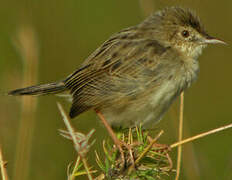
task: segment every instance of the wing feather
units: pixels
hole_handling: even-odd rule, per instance
[[[144,85],[153,78],[155,78],[155,70],[158,63],[157,58],[157,51],[161,51],[163,52],[158,54],[159,58],[168,49],[159,44],[157,41],[147,40],[142,40],[138,41],[134,40],[119,40],[116,38],[112,38],[108,41],[107,41],[98,49],[84,62],[82,70],[74,73],[65,80],[66,87],[70,89],[73,96],[73,102],[70,113],[70,117],[74,117],[87,110],[94,108],[98,108],[104,105],[109,105],[125,98],[130,98],[130,96],[134,96],[144,90]]]

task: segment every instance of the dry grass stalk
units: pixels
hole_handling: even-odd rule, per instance
[[[179,122],[179,139],[178,137],[179,142],[182,141],[183,133],[183,121],[184,105],[184,92],[182,92],[180,98],[180,107]],[[175,180],[178,180],[180,175],[181,162],[182,154],[182,146],[180,146],[182,145],[178,146],[177,163],[176,174]]]
[[[174,148],[179,146],[193,141],[204,137],[209,135],[212,134],[222,131],[226,130],[227,129],[232,128],[232,122],[231,124],[224,126],[222,126],[222,127],[211,130],[197,135],[183,140],[181,141],[177,141],[179,142],[173,143],[170,147],[170,148]]]
[[[0,166],[1,170],[2,180],[8,180],[8,177],[6,169],[6,163],[3,159],[2,150],[0,146]]]
[[[83,164],[87,175],[89,180],[93,180],[93,176],[90,174],[94,172],[91,172],[89,167],[85,156],[89,149],[93,143],[92,142],[89,146],[88,143],[88,141],[91,136],[92,135],[94,131],[89,131],[91,132],[87,135],[86,136],[80,133],[75,132],[73,128],[70,123],[69,117],[68,116],[61,105],[62,104],[57,103],[59,109],[63,118],[65,124],[68,131],[69,132],[61,131],[61,132],[64,137],[71,138],[72,142],[73,140],[74,147],[80,157],[81,160]],[[74,178],[75,177],[71,178],[74,179]],[[74,174],[73,172],[72,174]]]

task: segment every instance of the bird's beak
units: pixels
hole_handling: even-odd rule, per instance
[[[204,45],[205,44],[223,44],[227,45],[227,43],[222,40],[220,40],[220,39],[209,36],[207,37],[203,40]]]

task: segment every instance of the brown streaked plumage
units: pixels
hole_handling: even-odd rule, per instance
[[[34,86],[16,90],[9,92],[10,95],[42,95],[67,91],[73,96],[73,101],[70,113],[70,117],[74,117],[88,110],[93,109],[100,111],[111,125],[118,126],[133,126],[139,123],[146,124],[160,120],[175,98],[184,90],[191,85],[193,81],[197,78],[197,73],[199,69],[197,58],[201,53],[202,49],[209,43],[223,43],[220,40],[213,38],[207,34],[199,20],[190,10],[186,10],[178,7],[171,7],[158,12],[150,16],[141,23],[137,25],[123,30],[113,35],[85,60],[80,68],[65,79],[61,81],[49,84]]]

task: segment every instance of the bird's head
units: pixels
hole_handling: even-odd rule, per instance
[[[150,30],[150,32],[153,32],[153,37],[158,38],[156,39],[168,46],[175,48],[179,51],[187,56],[191,57],[196,58],[201,54],[203,48],[205,48],[208,44],[212,44],[219,43],[225,44],[223,41],[213,37],[208,34],[205,30],[199,19],[191,10],[185,9],[178,7],[170,7],[156,13],[149,17],[142,23],[142,27]]]

